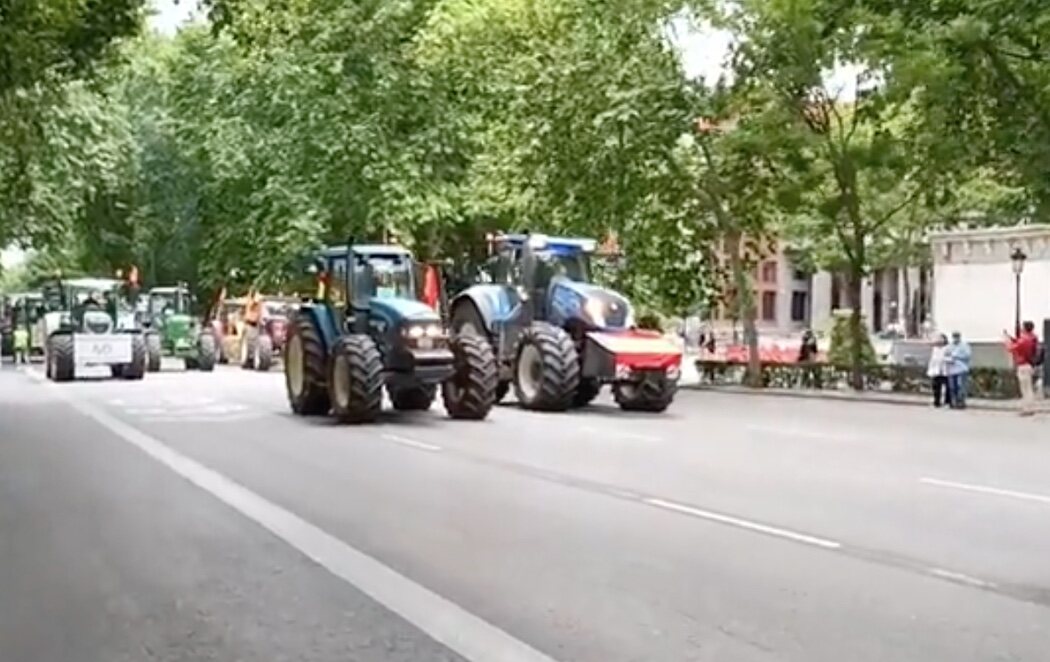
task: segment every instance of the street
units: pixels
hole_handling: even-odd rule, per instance
[[[211,374],[176,371],[148,375],[143,382],[86,381],[57,385],[42,380],[39,364],[23,371],[5,363],[0,383],[0,662],[459,660],[592,662],[775,661],[816,662],[1046,660],[1050,631],[1050,453],[1046,418],[1025,419],[1009,414],[682,391],[666,415],[624,414],[605,395],[592,407],[565,414],[529,413],[505,402],[483,422],[450,421],[439,404],[424,414],[398,415],[388,409],[379,425],[346,428],[323,418],[295,418],[288,410],[281,371],[263,374],[222,366]]]

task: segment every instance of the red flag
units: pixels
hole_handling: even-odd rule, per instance
[[[425,304],[437,310],[439,304],[440,292],[437,269],[432,265],[427,265],[424,277],[424,284],[422,296]]]

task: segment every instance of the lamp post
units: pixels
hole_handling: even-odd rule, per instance
[[[1027,256],[1020,247],[1015,247],[1010,256],[1013,272],[1015,276],[1015,337],[1020,336],[1021,326],[1021,277]]]

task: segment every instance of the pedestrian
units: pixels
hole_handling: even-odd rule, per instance
[[[960,409],[966,408],[966,403],[972,351],[968,343],[962,340],[960,331],[954,331],[951,336],[951,343],[947,346],[945,356],[948,380],[949,403],[951,408]]]
[[[13,336],[14,359],[16,364],[20,363],[23,364],[28,364],[29,346],[29,332],[22,323],[14,329]]]
[[[1021,400],[1020,407],[1020,416],[1032,416],[1035,412],[1034,368],[1038,362],[1039,342],[1034,332],[1034,323],[1030,321],[1024,321],[1020,335],[1014,338],[1004,331],[1006,346],[1011,355],[1016,371]]]
[[[814,333],[811,329],[806,329],[803,333],[798,358],[798,362],[803,363],[808,363],[815,360],[819,351],[817,340]]]
[[[944,334],[939,334],[933,345],[926,373],[931,380],[935,408],[940,408],[944,402],[950,404],[948,392],[948,381],[946,359],[948,340]]]

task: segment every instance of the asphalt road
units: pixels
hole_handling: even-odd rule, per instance
[[[54,386],[7,366],[0,373],[0,656],[2,662],[164,660],[451,660],[625,662],[1047,660],[1050,616],[1050,421],[995,413],[683,392],[665,416],[625,415],[605,400],[581,412],[546,416],[503,405],[482,423],[449,422],[439,406],[424,414],[387,417],[370,427],[339,427],[324,419],[296,419],[287,412],[281,373],[257,374],[226,367],[212,374],[164,372],[137,383],[94,381]]]

